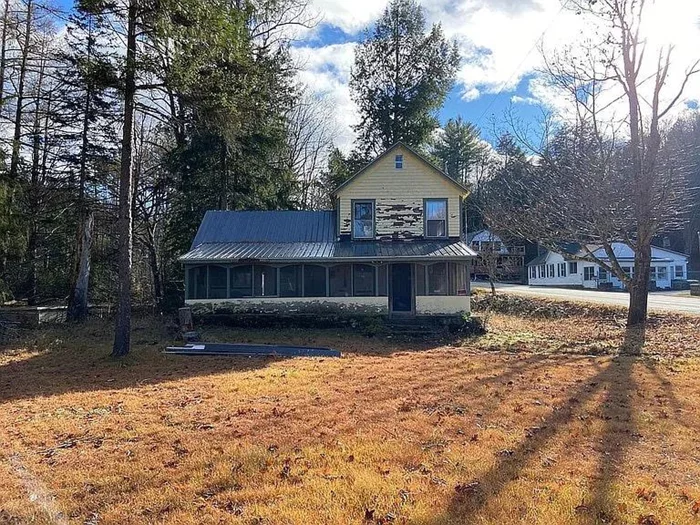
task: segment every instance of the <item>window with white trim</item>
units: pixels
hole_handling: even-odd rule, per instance
[[[587,281],[594,280],[595,278],[595,267],[593,266],[584,266],[584,280]]]
[[[558,277],[566,277],[566,271],[567,267],[566,263],[563,262],[558,264]]]
[[[569,274],[577,274],[578,272],[578,265],[576,261],[574,261],[568,263],[569,270]]]
[[[447,199],[426,199],[425,204],[425,237],[434,238],[442,238],[447,237]]]
[[[677,279],[683,279],[685,275],[684,268],[683,266],[676,265],[675,268],[674,277]]]
[[[375,229],[374,225],[375,213],[374,201],[353,201],[352,206],[352,237],[356,239],[373,239],[375,235],[374,233]]]
[[[657,279],[660,280],[668,280],[668,267],[664,266],[662,266],[657,268]]]
[[[403,169],[403,155],[399,155],[401,154],[395,156],[395,168],[398,169]]]

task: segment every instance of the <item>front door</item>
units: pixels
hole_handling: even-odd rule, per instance
[[[412,264],[391,264],[391,281],[390,296],[391,312],[409,314],[413,312],[412,291]]]

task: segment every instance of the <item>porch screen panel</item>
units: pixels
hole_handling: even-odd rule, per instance
[[[429,265],[427,273],[428,275],[427,281],[428,289],[428,295],[447,295],[448,291],[448,280],[447,263],[437,263]]]
[[[189,273],[188,278],[188,299],[207,299],[207,266],[199,266],[187,269]]]
[[[330,297],[348,297],[352,296],[352,278],[351,274],[352,268],[350,264],[342,264],[329,267],[329,281]]]
[[[462,263],[449,263],[451,271],[450,270],[449,295],[457,295],[461,291],[466,291],[467,265]]]
[[[227,297],[228,275],[228,269],[222,266],[210,265],[209,268],[209,290],[208,297],[211,299],[222,299]]]
[[[279,295],[282,297],[302,297],[302,269],[301,265],[289,265],[291,266],[286,266],[279,269],[280,285]]]
[[[277,296],[277,268],[275,267],[264,265],[255,265],[254,270],[254,295],[258,297]]]
[[[384,264],[377,267],[377,271],[378,291],[377,295],[385,298],[388,294],[387,286],[388,278],[388,265]]]
[[[244,265],[242,266],[235,266],[230,269],[230,297],[232,298],[251,297],[253,293],[253,270],[252,265]]]
[[[422,264],[415,264],[415,288],[417,296],[423,296],[427,295],[426,292],[425,276],[426,270],[426,266]]]
[[[362,264],[355,264],[353,267],[353,278],[354,296],[375,296],[375,267],[370,265]]]
[[[324,266],[314,265],[304,265],[304,297],[326,297],[326,269]]]

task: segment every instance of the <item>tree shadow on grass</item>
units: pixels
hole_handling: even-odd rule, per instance
[[[610,522],[616,510],[611,507],[611,494],[630,446],[639,437],[635,426],[631,397],[636,388],[633,375],[633,368],[641,356],[644,334],[636,330],[628,330],[619,354],[605,367],[598,370],[596,374],[571,392],[568,403],[555,409],[541,421],[536,431],[530,433],[508,454],[498,460],[494,466],[474,480],[467,480],[456,491],[446,509],[425,524],[434,525],[452,523],[483,523],[490,505],[498,505],[497,499],[511,482],[520,478],[525,470],[579,415],[581,408],[599,392],[605,392],[598,414],[605,422],[596,450],[599,457],[596,479],[590,489],[590,497],[580,503],[576,510],[586,520],[592,522]]]
[[[162,318],[135,318],[132,336],[132,351],[126,358],[119,360],[110,359],[113,328],[112,323],[105,320],[95,320],[83,325],[62,325],[45,328],[26,334],[26,339],[0,350],[0,404],[16,400],[69,393],[118,390],[194,377],[233,372],[243,372],[262,368],[286,358],[231,356],[224,357],[167,355],[162,352],[167,345],[183,343],[174,340],[174,334],[168,331]],[[205,326],[202,337],[209,342],[218,342],[326,346],[341,350],[344,355],[361,355],[387,357],[400,353],[430,350],[444,346],[444,342],[422,339],[412,340],[390,340],[379,338],[368,338],[348,330],[257,329],[214,327]]]

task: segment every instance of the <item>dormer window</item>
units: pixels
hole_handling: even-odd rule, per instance
[[[374,200],[367,200],[359,201],[352,201],[352,237],[355,239],[374,239],[375,235],[375,225]]]
[[[425,231],[424,235],[428,238],[447,238],[447,199],[425,199]]]
[[[403,167],[403,155],[396,155],[395,158],[395,168],[398,169],[402,169]]]

